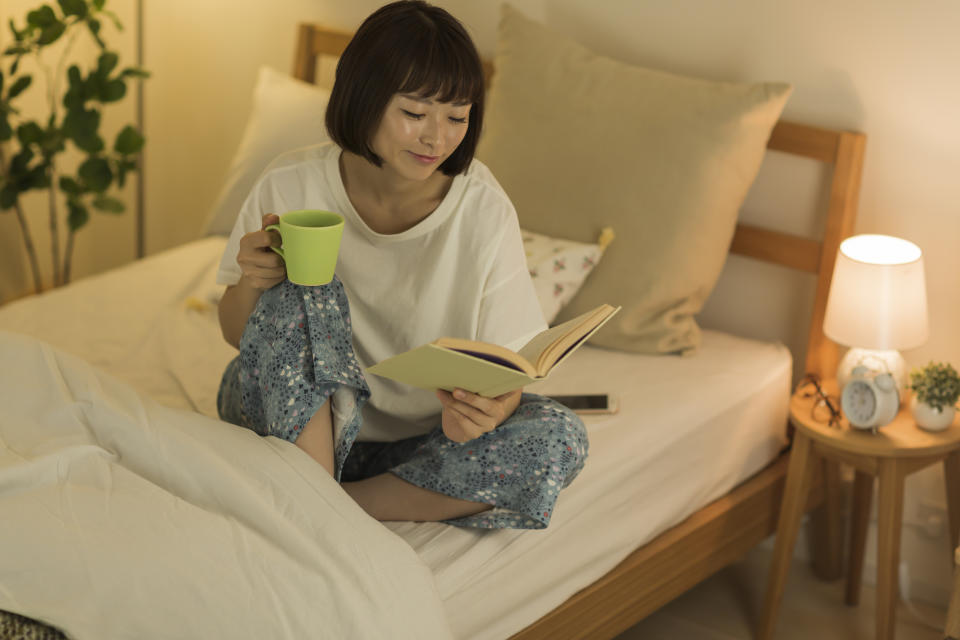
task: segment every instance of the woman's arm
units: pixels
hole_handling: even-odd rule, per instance
[[[265,226],[278,223],[279,217],[275,214],[266,214],[262,220],[262,230],[245,234],[241,239],[237,259],[242,275],[238,283],[227,288],[219,304],[218,312],[222,334],[227,342],[237,348],[247,321],[263,292],[283,281],[286,276],[285,266],[281,258],[270,249],[270,245],[280,245],[276,235],[264,230]]]
[[[222,334],[225,340],[234,347],[239,348],[239,342],[248,318],[258,301],[262,291],[251,286],[242,277],[240,283],[228,287],[223,295],[219,304],[219,320]]]

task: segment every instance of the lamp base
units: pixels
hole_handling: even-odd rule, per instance
[[[851,377],[851,371],[857,366],[865,366],[870,370],[890,373],[893,377],[899,392],[901,404],[905,397],[907,386],[907,366],[905,360],[898,350],[876,350],[853,347],[849,349],[840,363],[837,373],[838,386],[841,391]]]

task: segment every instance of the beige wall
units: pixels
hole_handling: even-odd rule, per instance
[[[868,143],[857,231],[896,234],[918,243],[926,254],[931,334],[928,345],[904,354],[912,365],[939,358],[960,365],[960,251],[955,250],[960,234],[960,124],[955,116],[960,99],[958,78],[960,6],[955,0],[843,0],[746,0],[677,2],[621,0],[514,0],[515,7],[601,53],[629,62],[702,77],[731,80],[787,80],[796,86],[784,116],[798,121],[866,132]],[[147,250],[153,253],[195,238],[217,193],[247,116],[257,66],[266,63],[280,70],[290,70],[296,22],[307,19],[353,30],[380,0],[145,0],[145,65],[155,74],[146,86],[146,186]],[[133,250],[131,217],[96,219],[79,247],[86,273],[129,260]],[[949,582],[945,538],[926,538],[919,527],[907,527],[903,558],[912,564],[913,575],[936,596]],[[499,2],[491,0],[436,0],[466,23],[484,56],[493,55]],[[941,473],[933,471],[910,476],[906,520],[917,524],[930,506],[935,510],[944,503]],[[792,188],[799,175],[792,166],[765,167],[766,192]],[[12,219],[1,216],[0,267],[7,278]],[[38,2],[2,0],[0,22]],[[130,13],[133,0],[111,1],[124,16]],[[753,193],[747,209],[763,197]],[[785,218],[783,227],[797,226]]]

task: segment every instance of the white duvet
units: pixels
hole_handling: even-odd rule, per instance
[[[406,542],[364,513],[323,470],[293,444],[247,431],[196,413],[164,407],[78,359],[24,335],[0,333],[0,608],[45,621],[64,630],[72,638],[442,638],[451,635],[431,572]]]

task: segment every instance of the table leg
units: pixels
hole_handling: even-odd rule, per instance
[[[881,458],[879,462],[877,581],[876,604],[876,639],[881,640],[893,640],[897,606],[899,601],[898,582],[898,575],[904,488],[904,475],[897,458]]]
[[[840,472],[840,464],[834,460],[823,459],[824,500],[821,506],[811,514],[811,530],[813,541],[813,568],[816,576],[822,580],[834,580],[842,576],[843,535],[842,526],[842,499]]]
[[[948,610],[947,618],[944,632],[947,638],[955,639],[960,637],[960,557],[954,571],[954,580],[953,591]]]
[[[803,516],[806,499],[815,464],[815,457],[812,450],[812,440],[797,430],[793,442],[779,517],[773,555],[757,637],[761,640],[768,640],[772,637],[775,625],[777,612],[781,601],[799,527]]]
[[[874,476],[857,470],[855,476],[852,500],[849,562],[845,600],[848,605],[857,605],[859,601],[863,568],[864,557],[871,505],[873,493]]]
[[[960,451],[954,451],[945,458],[944,467],[946,486],[946,493],[951,540],[951,550],[960,545]]]

